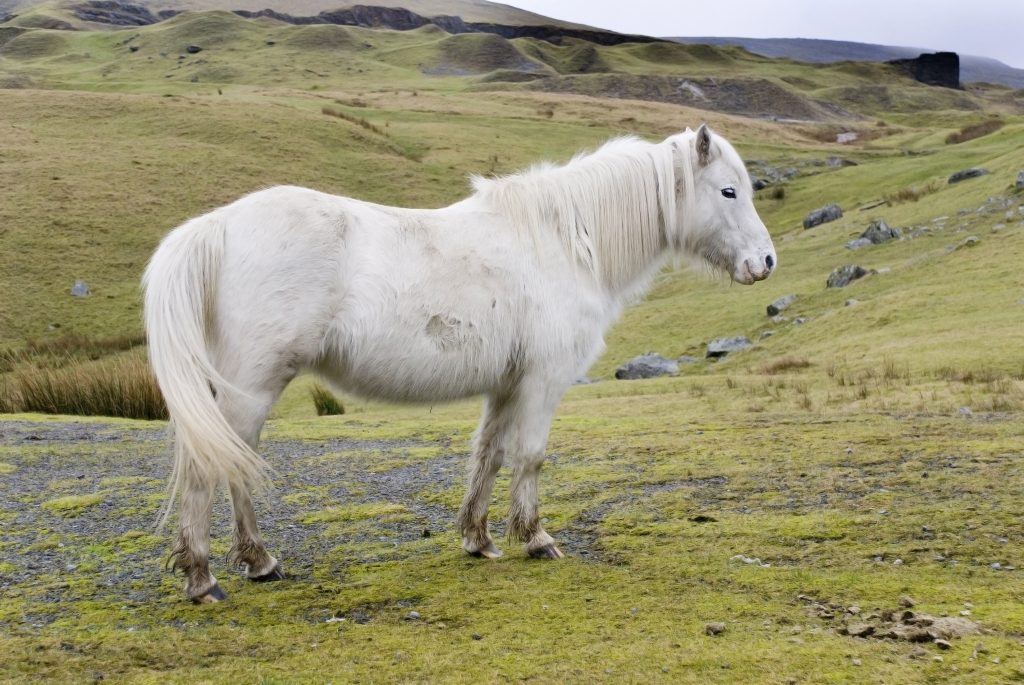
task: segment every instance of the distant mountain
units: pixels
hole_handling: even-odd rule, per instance
[[[815,39],[791,38],[706,37],[673,37],[669,39],[680,43],[743,47],[753,53],[774,58],[788,58],[804,62],[829,63],[844,61],[858,61],[881,62],[918,56],[924,52],[934,52],[934,49]],[[968,55],[960,55],[961,79],[962,83],[983,82],[1000,84],[1016,88],[1024,88],[1024,69],[1018,69],[994,59]]]

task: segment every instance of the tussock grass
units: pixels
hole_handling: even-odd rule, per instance
[[[811,366],[811,362],[807,358],[788,356],[773,361],[761,367],[761,374],[772,375],[794,370],[805,369]]]
[[[24,366],[14,371],[0,386],[0,408],[5,412],[32,412],[89,416],[107,416],[140,419],[167,419],[167,410],[145,356],[137,352],[125,355],[96,361],[75,361],[58,368]]]
[[[314,383],[310,389],[310,394],[318,416],[324,416],[343,415],[345,412],[344,404],[328,389],[319,383]]]
[[[906,187],[892,193],[885,194],[883,198],[889,205],[906,202],[915,202],[942,189],[943,184],[933,180],[925,184]]]
[[[958,144],[979,138],[999,130],[1005,126],[1005,121],[998,118],[992,118],[985,121],[960,128],[959,131],[949,134],[945,140],[945,144]]]

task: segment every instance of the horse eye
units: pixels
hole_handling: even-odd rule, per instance
[[[736,199],[736,192],[734,188],[730,187],[726,187],[721,190],[721,194],[725,197],[729,199]]]

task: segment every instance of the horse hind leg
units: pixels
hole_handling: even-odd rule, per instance
[[[209,569],[210,517],[215,484],[204,482],[190,474],[184,479],[181,496],[178,536],[167,565],[174,570],[181,570],[186,577],[185,595],[195,603],[213,603],[227,598]]]
[[[258,582],[280,580],[285,577],[278,560],[268,553],[260,532],[251,494],[243,484],[231,481],[229,485],[234,520],[233,543],[228,555],[228,563],[245,571],[248,579]],[[236,392],[226,392],[218,396],[218,403],[224,416],[244,441],[255,450],[267,415],[282,390],[294,374],[286,373],[270,387],[249,394],[245,398]]]

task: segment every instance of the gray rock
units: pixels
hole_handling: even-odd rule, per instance
[[[186,52],[190,54],[196,54],[202,51],[202,47],[195,45],[190,45],[186,48]]]
[[[711,358],[718,358],[723,357],[730,353],[744,350],[753,346],[753,343],[746,336],[735,336],[733,337],[716,339],[709,342],[706,353],[706,357]]]
[[[803,225],[804,229],[809,229],[818,225],[836,220],[843,216],[842,210],[837,204],[830,204],[813,211],[808,214],[803,221]]]
[[[859,300],[858,300],[854,298],[850,298],[845,301],[844,305],[848,307],[853,306],[857,306],[855,305],[859,304]]]
[[[767,306],[767,316],[774,316],[779,314],[797,300],[797,294],[788,294],[777,299]]]
[[[82,297],[87,297],[91,294],[91,290],[89,286],[86,282],[77,279],[70,291],[72,296],[81,298]]]
[[[837,268],[832,271],[828,277],[826,287],[831,288],[839,288],[847,286],[852,282],[865,276],[870,272],[858,265],[846,265]]]
[[[688,355],[682,355],[677,359],[677,363],[682,364],[691,364],[696,363],[700,360],[695,357]]]
[[[1020,171],[1018,174],[1015,185],[1016,189],[1024,189],[1024,171]]]
[[[958,171],[949,176],[948,181],[949,184],[957,183],[965,180],[982,176],[988,174],[989,171],[980,167],[975,167]]]
[[[629,380],[651,378],[666,375],[673,375],[678,373],[678,363],[658,354],[650,353],[633,358],[615,371],[615,379]]]
[[[726,624],[722,622],[712,622],[705,625],[705,634],[709,636],[715,636],[719,635],[724,632],[726,628]]]
[[[854,240],[850,241],[846,244],[846,249],[854,250],[869,246],[873,244],[871,240],[867,238],[861,237]]]
[[[902,238],[902,234],[898,229],[890,227],[886,224],[884,220],[878,220],[872,222],[859,238],[868,240],[873,244],[881,244],[890,240]]]

